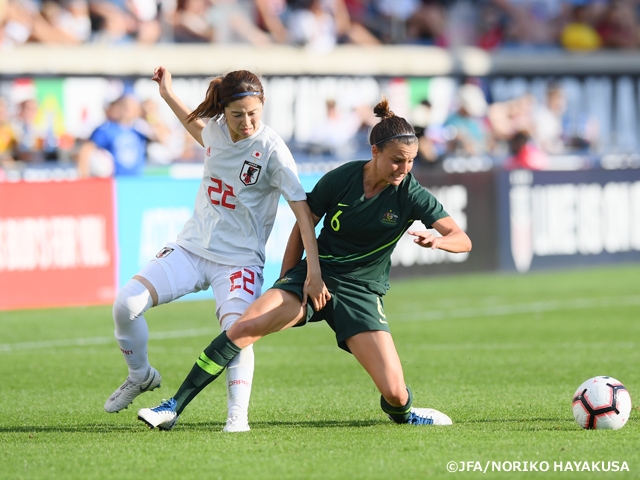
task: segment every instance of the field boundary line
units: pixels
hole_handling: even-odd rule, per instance
[[[635,296],[605,297],[598,299],[589,299],[585,298],[569,300],[537,302],[520,304],[502,305],[445,310],[436,310],[394,315],[393,322],[414,321],[437,321],[441,320],[486,317],[494,317],[518,314],[540,313],[567,310],[575,310],[595,308],[607,308],[619,306],[640,306],[640,295]],[[48,340],[16,343],[0,344],[0,354],[28,350],[62,347],[61,348],[115,343],[114,336],[88,338]],[[158,332],[149,333],[150,340],[158,340],[196,337],[216,333],[211,329],[189,329]]]
[[[0,353],[5,353],[17,351],[39,349],[61,347],[71,347],[110,344],[116,344],[116,339],[112,336],[107,337],[101,337],[70,339],[49,340],[17,343],[11,344],[0,344]],[[154,332],[149,334],[149,339],[158,340],[184,338],[189,338],[207,335],[211,336],[214,332],[213,329],[189,329],[187,330],[178,330],[159,332]]]
[[[418,312],[407,315],[402,315],[392,321],[431,321],[453,319],[501,316],[519,314],[540,313],[565,310],[575,310],[595,308],[606,308],[620,306],[640,306],[640,295],[633,296],[607,297],[596,299],[589,299],[585,298],[569,300],[550,301],[519,304],[496,305],[492,306]]]

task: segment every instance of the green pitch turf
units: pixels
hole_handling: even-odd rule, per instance
[[[640,265],[545,274],[456,276],[394,282],[384,303],[408,383],[414,391],[415,406],[435,407],[449,414],[455,423],[450,427],[417,427],[392,424],[381,411],[375,386],[353,358],[336,347],[331,330],[323,323],[270,336],[256,344],[256,368],[248,433],[225,434],[221,431],[226,415],[226,390],[222,379],[209,386],[186,410],[173,432],[150,430],[135,418],[138,407],[152,406],[173,394],[201,351],[217,333],[213,302],[180,302],[152,309],[147,315],[151,333],[150,359],[163,375],[162,388],[139,397],[130,408],[116,415],[103,412],[103,402],[126,377],[126,369],[114,339],[110,307],[0,312],[0,479],[358,479],[489,478],[640,478],[640,419],[637,405],[627,425],[619,431],[584,431],[573,420],[570,403],[575,389],[590,376],[610,375],[622,381],[640,406]],[[588,472],[583,469],[619,468],[621,472]]]

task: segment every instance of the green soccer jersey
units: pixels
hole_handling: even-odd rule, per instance
[[[391,262],[390,257],[398,241],[415,220],[421,220],[427,228],[439,219],[449,216],[437,199],[417,182],[409,173],[398,187],[389,185],[372,198],[366,199],[364,195],[363,176],[365,161],[353,161],[345,164],[324,175],[309,194],[307,200],[311,210],[317,216],[324,217],[322,230],[318,238],[319,256],[323,269],[341,275],[345,275],[366,284],[376,283],[386,290]]]

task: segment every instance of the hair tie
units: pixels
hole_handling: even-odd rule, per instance
[[[403,134],[398,134],[379,141],[373,144],[374,145],[378,145],[382,143],[395,138],[406,137],[415,137],[417,138],[415,134],[411,134],[405,133]]]

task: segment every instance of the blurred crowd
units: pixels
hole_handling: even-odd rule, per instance
[[[458,85],[446,114],[438,120],[430,101],[426,98],[411,107],[408,117],[414,126],[419,140],[417,168],[442,169],[450,159],[484,162],[485,166],[475,170],[487,170],[492,168],[545,170],[553,167],[552,160],[568,156],[588,156],[598,151],[599,126],[593,117],[568,120],[566,95],[560,82],[551,82],[547,85],[545,98],[541,101],[529,92],[505,101],[491,101],[479,79],[467,78]],[[12,106],[0,96],[0,170],[18,172],[28,167],[38,168],[61,164],[73,167],[81,177],[100,176],[141,175],[150,167],[171,165],[181,162],[198,163],[202,161],[202,147],[193,140],[182,127],[166,123],[159,113],[159,105],[152,99],[142,100],[132,92],[126,92],[106,104],[103,121],[93,125],[84,138],[74,138],[54,128],[54,118],[43,118],[45,110],[39,109],[36,98],[27,98]],[[368,157],[367,142],[368,132],[376,120],[371,113],[372,106],[366,105],[348,109],[329,98],[326,102],[326,111],[313,127],[313,134],[303,143],[292,140],[288,142],[298,162],[303,158],[345,160]]]
[[[133,93],[127,92],[106,104],[103,121],[93,126],[87,137],[79,138],[55,128],[54,119],[43,118],[44,110],[39,108],[37,98],[27,98],[12,107],[5,98],[0,97],[0,171],[20,173],[26,168],[51,168],[57,166],[69,167],[76,170],[79,177],[102,176],[141,175],[149,166],[164,166],[178,162],[202,162],[202,147],[182,128],[176,128],[163,121],[158,112],[158,103],[149,99],[142,101]]]
[[[638,16],[640,5],[639,0],[0,0],[0,50],[28,43],[63,44],[100,43],[104,44],[204,43],[244,43],[260,46],[276,43],[303,46],[311,49],[326,50],[345,43],[364,45],[391,44],[413,44],[432,45],[448,48],[464,45],[476,46],[488,50],[516,48],[557,49],[588,51],[598,49],[633,49],[639,46]]]

